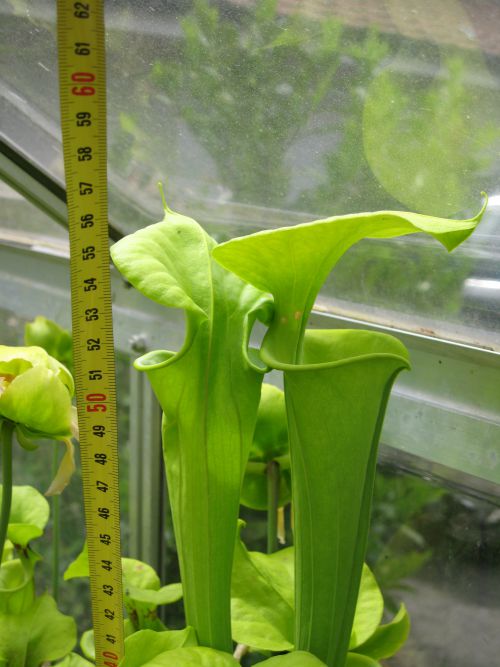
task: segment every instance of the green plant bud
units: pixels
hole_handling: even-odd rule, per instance
[[[57,474],[47,493],[49,495],[60,493],[67,484],[75,467],[74,462],[74,449],[70,438],[77,435],[76,414],[71,402],[74,391],[74,384],[72,376],[65,366],[52,357],[42,347],[16,347],[0,346],[0,421],[7,420],[14,423],[19,444],[28,450],[35,447],[33,440],[44,438],[60,440],[65,443],[66,451]]]

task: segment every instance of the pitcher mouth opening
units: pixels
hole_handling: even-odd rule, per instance
[[[316,371],[373,359],[392,359],[399,362],[403,368],[410,368],[408,353],[403,344],[396,338],[388,334],[354,329],[330,329],[326,330],[307,330],[304,337],[302,360],[296,363],[282,361],[269,353],[264,343],[261,353],[263,361],[271,367],[283,371],[292,370],[297,371],[316,370]]]
[[[156,350],[147,353],[137,359],[134,363],[135,369],[143,371],[161,368],[169,364],[180,353],[164,350]]]

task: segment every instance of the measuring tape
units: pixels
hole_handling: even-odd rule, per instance
[[[80,2],[57,0],[58,21],[57,26],[61,117],[70,237],[70,258],[74,360],[87,538],[89,557],[90,584],[97,667],[116,667],[123,656],[123,627],[116,400],[107,214],[106,97],[104,23],[102,0]]]

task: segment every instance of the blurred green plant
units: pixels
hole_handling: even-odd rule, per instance
[[[32,321],[26,323],[24,339],[27,346],[35,346],[42,347],[50,355],[56,359],[73,373],[73,344],[71,332],[63,328],[53,321],[43,316],[39,315]]]
[[[374,498],[370,531],[367,548],[367,562],[371,564],[376,578],[384,593],[388,607],[394,611],[397,607],[395,592],[410,587],[405,580],[419,571],[432,556],[433,552],[419,526],[419,521],[424,511],[429,510],[442,500],[447,493],[445,489],[418,478],[380,470],[375,479]]]
[[[286,153],[301,134],[315,131],[310,124],[315,113],[332,109],[343,117],[342,110],[360,107],[362,101],[361,86],[388,51],[388,46],[380,40],[375,31],[368,31],[362,39],[354,40],[337,19],[330,17],[317,22],[300,14],[280,15],[277,11],[277,0],[259,0],[253,9],[239,13],[237,20],[224,16],[218,8],[206,0],[195,0],[193,10],[180,21],[183,37],[175,58],[156,60],[151,78],[215,162],[221,184],[230,190],[232,200],[271,206],[283,205],[288,195],[290,176]],[[349,85],[345,85],[347,64]]]

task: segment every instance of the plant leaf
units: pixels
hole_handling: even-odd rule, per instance
[[[378,627],[372,635],[362,644],[356,647],[354,652],[366,655],[376,660],[388,658],[394,655],[403,646],[407,639],[410,631],[410,621],[408,613],[404,605],[402,605],[394,618],[390,623]]]
[[[207,260],[207,254],[216,244],[193,219],[166,211],[163,221],[149,226],[125,237],[112,246],[111,252],[114,263],[122,274],[145,296],[166,307],[183,309],[201,319],[207,319],[211,310],[212,292],[210,273],[210,266]]]
[[[377,628],[383,616],[384,603],[382,594],[375,578],[368,566],[364,563],[363,567],[353,623],[349,645],[349,651],[353,647],[357,646],[373,635]]]
[[[75,653],[71,653],[65,658],[60,662],[56,663],[58,667],[95,667],[94,663],[90,662],[79,655]]]
[[[303,651],[295,651],[285,655],[281,655],[269,658],[268,660],[264,660],[261,664],[270,667],[326,667],[323,662],[310,653]]]
[[[259,650],[284,651],[293,649],[294,637],[294,571],[293,546],[271,554],[248,551],[240,538],[236,545],[232,585],[232,620],[233,638],[237,643],[249,645]],[[375,579],[366,563],[363,567],[352,632],[350,646],[356,646],[374,633],[382,617],[383,607],[383,598]]]
[[[0,614],[16,615],[21,614],[32,605],[35,599],[35,593],[33,577],[34,560],[26,559],[15,559],[3,562],[0,568]]]
[[[129,588],[133,588],[141,590],[157,590],[161,587],[160,579],[154,569],[148,564],[136,559],[123,557],[121,560],[122,564],[122,571],[125,585]]]
[[[346,657],[345,667],[382,667],[380,663],[367,656],[354,653],[348,653]]]
[[[269,297],[224,270],[210,258],[215,243],[194,220],[167,211],[164,221],[135,233],[114,245],[110,252],[121,273],[142,293],[165,306],[185,309],[186,316],[186,338],[180,352],[159,351],[150,353],[136,361],[135,367],[146,372],[163,409],[163,439],[166,470],[182,579],[187,623],[195,628],[200,644],[228,651],[232,648],[230,622],[230,584],[241,483],[254,428],[264,367],[247,352],[250,329],[257,315],[268,317]],[[210,502],[200,502],[200,498],[210,498]]]
[[[155,632],[152,630],[141,630],[128,637],[125,642],[125,656],[119,667],[135,667],[155,658],[157,655],[176,648],[196,646],[196,635],[193,628],[189,627],[182,630],[168,630],[161,632]]]
[[[82,633],[80,641],[80,647],[85,657],[94,662],[95,662],[95,643],[94,630],[90,629]],[[124,628],[124,638],[126,639],[130,636],[136,633],[136,629],[130,620],[126,618],[123,622]],[[165,630],[164,626],[162,624],[154,634],[157,634]],[[151,628],[148,632],[153,632]]]
[[[160,587],[160,580],[154,569],[147,564],[135,559],[127,558],[122,558],[123,591],[124,603],[131,622],[135,630],[144,629],[163,630],[165,625],[157,618],[156,607],[160,605],[173,603],[182,598],[182,586],[180,582]],[[69,565],[64,574],[64,580],[89,576],[88,548],[86,542],[83,550],[73,562]]]
[[[86,540],[82,550],[75,560],[71,562],[69,566],[66,569],[63,576],[64,580],[69,580],[75,578],[89,577],[89,571],[88,548]]]
[[[30,486],[14,486],[12,492],[12,502],[7,535],[13,544],[22,548],[25,548],[31,540],[41,536],[49,518],[50,509],[47,500],[34,488]],[[2,485],[0,485],[0,508],[1,506],[1,495]]]
[[[42,347],[49,354],[65,366],[72,372],[73,356],[73,343],[71,333],[46,317],[38,316],[31,322],[26,323],[24,337],[26,345]]]
[[[0,614],[0,658],[6,661],[9,667],[38,667],[44,662],[57,660],[62,658],[71,651],[76,642],[76,624],[72,618],[64,615],[58,611],[54,600],[49,595],[43,595],[36,599],[32,606],[19,615],[7,614]]]
[[[129,586],[127,590],[127,597],[136,602],[143,602],[153,604],[155,607],[160,605],[171,604],[178,601],[183,598],[182,588],[182,584],[178,583],[167,585],[157,590],[136,588],[135,586]]]
[[[57,667],[95,667],[94,663],[87,660],[83,658],[79,655],[73,652],[67,656],[62,661],[57,663]]]
[[[447,250],[452,250],[470,235],[480,220],[486,206],[486,202],[480,212],[471,220],[450,220],[408,212],[386,211],[345,215],[280,229],[260,232],[249,236],[233,239],[213,249],[213,257],[225,267],[258,288],[273,295],[275,306],[275,315],[265,340],[265,348],[268,354],[284,362],[300,362],[302,343],[308,318],[319,290],[333,267],[339,259],[350,247],[363,238],[387,238],[419,232],[426,232],[438,240]]]
[[[230,654],[209,648],[205,647],[189,647],[185,648],[179,648],[164,652],[158,655],[147,663],[140,663],[145,667],[238,667],[239,664]]]
[[[269,462],[289,453],[288,434],[284,393],[278,388],[267,383],[263,383],[254,434],[249,456],[249,461],[262,462]]]
[[[293,649],[294,614],[293,609],[294,598],[293,575],[293,548],[289,547],[269,555],[248,551],[239,538],[236,543],[231,595],[232,627],[233,637],[236,642],[249,645],[262,650],[280,651]]]
[[[82,633],[80,640],[80,647],[82,652],[85,657],[95,662],[95,643],[94,630],[90,629]]]

